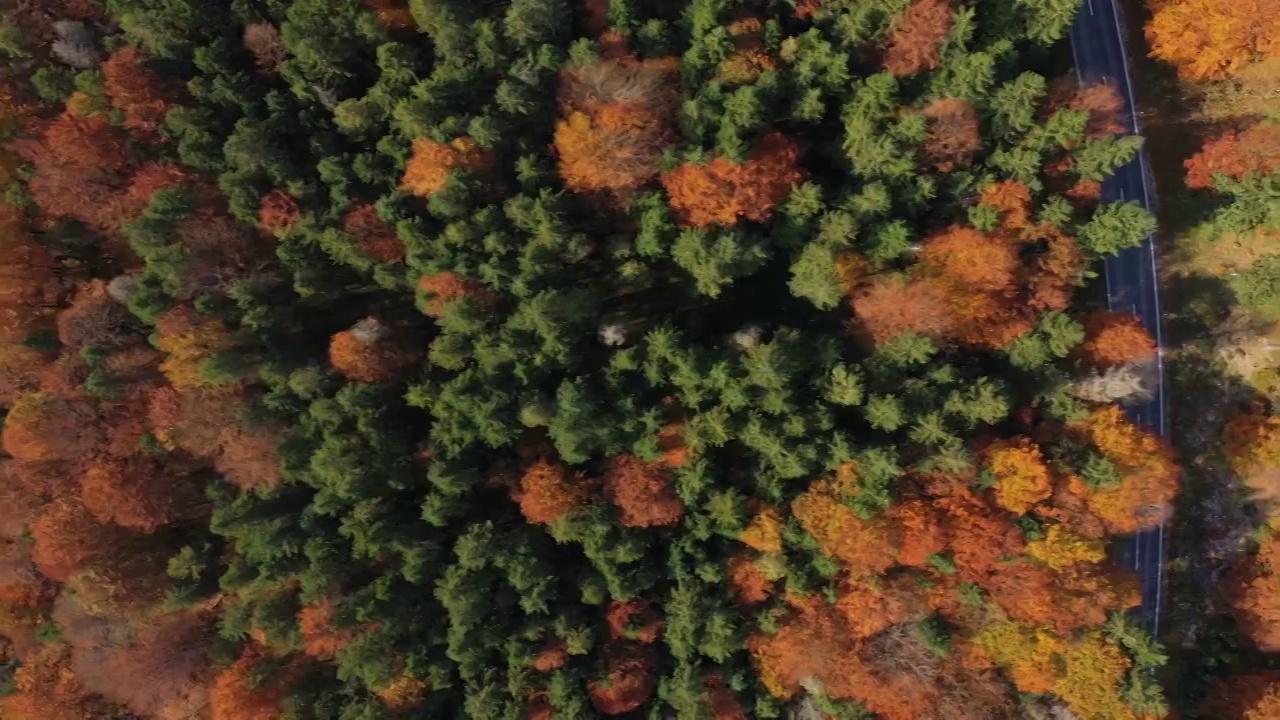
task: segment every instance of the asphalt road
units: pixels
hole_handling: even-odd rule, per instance
[[[1124,42],[1123,18],[1114,0],[1084,0],[1069,35],[1078,76],[1083,83],[1105,82],[1115,86],[1126,103],[1129,133],[1140,134],[1137,115],[1130,110],[1136,106]],[[1149,237],[1139,246],[1125,250],[1104,262],[1108,305],[1113,310],[1131,312],[1139,316],[1162,349],[1161,314],[1155,255],[1154,237]],[[1137,534],[1120,549],[1120,557],[1138,573],[1142,581],[1143,599],[1140,615],[1149,630],[1158,637],[1163,584],[1164,524],[1156,528]],[[1145,151],[1103,184],[1103,202],[1137,201],[1154,212],[1145,174]],[[1151,400],[1126,406],[1130,415],[1138,424],[1164,435],[1166,430],[1165,388],[1162,359],[1158,354],[1155,390]]]

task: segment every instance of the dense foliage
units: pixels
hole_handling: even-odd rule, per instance
[[[1170,288],[1177,345],[1169,366],[1183,400],[1174,404],[1175,431],[1188,469],[1178,507],[1180,521],[1170,544],[1179,561],[1172,568],[1169,642],[1174,658],[1169,687],[1183,717],[1237,720],[1280,716],[1280,689],[1274,670],[1280,666],[1280,575],[1276,575],[1280,505],[1280,424],[1275,403],[1280,399],[1280,357],[1275,354],[1280,305],[1277,263],[1280,234],[1280,95],[1280,47],[1275,43],[1277,14],[1272,4],[1171,0],[1154,3],[1146,30],[1152,57],[1169,64],[1179,83],[1163,85],[1169,101],[1151,124],[1171,152],[1157,160],[1165,228],[1169,229]],[[1149,82],[1166,67],[1150,68]]]
[[[1099,183],[1137,154],[1139,139],[1120,136],[1122,103],[1110,86],[1076,87],[1058,61],[1077,2],[496,0],[69,0],[40,4],[6,0],[0,34],[4,204],[0,209],[0,403],[3,407],[0,629],[15,665],[2,717],[307,718],[816,717],[850,718],[1161,717],[1168,711],[1149,671],[1163,656],[1124,614],[1140,600],[1136,581],[1107,559],[1108,539],[1161,523],[1177,490],[1180,468],[1163,442],[1129,421],[1115,403],[1139,394],[1155,345],[1134,317],[1093,310],[1083,289],[1102,257],[1141,243],[1156,223],[1137,203],[1099,204]],[[1246,175],[1260,163],[1224,145],[1204,165]]]

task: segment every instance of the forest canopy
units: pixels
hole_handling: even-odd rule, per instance
[[[1101,203],[1101,182],[1138,154],[1115,87],[1076,83],[1063,57],[1077,2],[902,0],[53,0],[0,0],[0,244],[0,408],[0,634],[12,691],[0,700],[4,720],[113,717],[208,720],[458,718],[1146,718],[1168,713],[1150,670],[1163,656],[1126,612],[1140,603],[1138,580],[1109,559],[1111,540],[1161,524],[1179,487],[1174,452],[1120,409],[1147,391],[1156,344],[1135,316],[1102,310],[1092,283],[1104,258],[1145,240],[1156,220],[1136,202]],[[1250,173],[1258,163],[1224,140],[1203,159],[1205,177]]]

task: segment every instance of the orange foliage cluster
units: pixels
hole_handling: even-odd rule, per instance
[[[1280,418],[1266,413],[1258,406],[1253,411],[1235,416],[1227,423],[1223,437],[1224,445],[1231,468],[1238,475],[1245,478],[1280,467]]]
[[[679,521],[684,511],[683,504],[675,494],[668,469],[662,463],[650,463],[631,455],[623,454],[611,459],[603,477],[605,498],[621,510],[619,522],[626,527],[649,527],[670,525]]]
[[[1141,319],[1133,314],[1100,310],[1092,313],[1084,319],[1086,338],[1078,349],[1081,359],[1096,367],[1103,368],[1151,359],[1156,351],[1155,341],[1143,325]]]
[[[1261,122],[1252,126],[1240,133],[1229,133],[1205,143],[1200,152],[1185,161],[1187,187],[1193,189],[1211,189],[1215,175],[1223,175],[1236,180],[1243,180],[1252,176],[1260,176],[1280,171],[1280,123]]]
[[[626,602],[613,601],[609,604],[605,618],[610,640],[632,640],[645,644],[653,643],[660,637],[663,623],[650,603],[638,599]]]
[[[560,640],[553,638],[548,640],[544,647],[535,658],[533,665],[534,669],[540,672],[549,672],[564,666],[568,659],[568,654],[565,644]]]
[[[406,251],[404,245],[399,239],[394,229],[380,218],[375,206],[368,204],[360,204],[354,206],[343,215],[342,222],[343,229],[357,238],[356,243],[364,253],[376,261],[387,263],[396,263],[403,262]]]
[[[494,159],[491,153],[481,148],[469,137],[459,137],[446,144],[438,143],[428,138],[420,138],[414,142],[412,156],[407,161],[401,187],[407,192],[427,198],[444,188],[451,173],[457,169],[475,173],[483,172],[492,166]]]
[[[1236,573],[1232,595],[1232,608],[1243,634],[1259,648],[1267,652],[1280,651],[1280,540],[1269,538],[1262,542],[1258,554],[1248,559]]]
[[[974,476],[910,475],[900,483],[904,498],[890,510],[868,519],[839,501],[858,492],[854,467],[815,482],[789,508],[823,553],[841,562],[835,598],[786,596],[791,610],[779,619],[778,631],[752,635],[748,644],[763,684],[775,696],[787,699],[816,682],[830,697],[855,699],[883,718],[1005,717],[1008,689],[994,669],[1003,669],[1022,691],[1058,694],[1084,717],[1132,717],[1119,695],[1129,659],[1115,646],[1080,631],[1103,624],[1110,614],[1136,605],[1141,597],[1136,579],[1109,568],[1102,540],[1077,534],[1072,528],[1102,525],[1087,502],[1096,493],[1075,478],[1058,478],[1029,437],[1000,440],[985,449],[984,463],[998,481],[992,491],[977,491]],[[1153,474],[1168,471],[1168,452],[1152,438],[1104,414],[1091,424],[1102,450],[1126,472]],[[769,597],[779,576],[768,573],[768,554],[753,560],[750,550],[729,561],[728,579],[740,603],[751,605]],[[915,624],[936,613],[952,628],[952,653],[944,658],[933,654],[914,631]],[[1013,516],[1030,511],[1043,516],[1068,518],[1072,522],[1048,522],[1043,536],[1028,542]],[[976,586],[985,599],[979,607],[962,599],[961,584]],[[1154,453],[1164,458],[1136,468],[1139,456]]]
[[[232,341],[226,326],[216,318],[202,314],[187,306],[177,306],[159,317],[155,322],[156,346],[168,355],[159,367],[173,387],[180,390],[204,386],[209,384],[201,372],[202,363],[231,348]]]
[[[762,552],[779,552],[782,548],[782,522],[780,514],[776,508],[769,507],[763,509],[755,515],[740,537],[740,541],[752,548]]]
[[[817,684],[829,697],[857,700],[878,716],[890,720],[915,720],[922,717],[955,719],[978,717],[1003,717],[1007,709],[1007,688],[990,673],[963,667],[957,654],[943,660],[918,639],[910,623],[895,624],[866,638],[849,625],[849,616],[818,597],[788,597],[792,609],[773,634],[759,633],[751,636],[747,644],[763,683],[770,693],[781,698],[792,698],[803,688]]]
[[[668,59],[642,61],[627,56],[602,61],[592,66],[568,69],[563,72],[560,99],[565,108],[565,117],[556,123],[555,144],[559,159],[559,172],[568,189],[574,192],[622,192],[636,188],[657,177],[662,150],[674,140],[671,123],[677,100],[675,63]]]
[[[1096,632],[1087,634],[1077,640],[1069,641],[1035,627],[1013,622],[995,624],[976,637],[970,647],[969,664],[979,666],[985,663],[994,663],[1008,669],[1019,690],[1032,693],[1052,692],[1066,701],[1076,716],[1084,718],[1110,718],[1116,720],[1137,720],[1138,716],[1124,702],[1122,685],[1132,662],[1121,649],[1105,640]]]
[[[928,134],[922,148],[921,159],[926,165],[940,172],[946,173],[969,166],[975,153],[982,148],[981,128],[974,107],[966,101],[953,98],[940,98],[933,101],[920,112],[928,121]]]
[[[143,54],[135,48],[126,47],[117,51],[100,66],[103,79],[103,88],[111,105],[125,115],[121,126],[148,136],[154,134],[160,127],[170,106],[169,98],[173,93],[160,76],[145,67]]]
[[[1093,412],[1089,419],[1075,426],[1074,430],[1094,445],[1119,471],[1122,477],[1118,484],[1092,490],[1087,499],[1089,509],[1114,533],[1130,533],[1155,526],[1164,520],[1169,504],[1177,493],[1181,471],[1174,458],[1172,449],[1153,434],[1139,428],[1127,419],[1120,407],[1110,406]]]
[[[329,359],[335,370],[352,381],[367,383],[380,382],[393,379],[404,369],[418,361],[422,356],[422,350],[413,347],[403,338],[399,337],[389,328],[375,318],[366,318],[348,330],[337,333],[330,340]]]
[[[1055,88],[1055,97],[1051,99],[1050,106],[1055,107],[1060,104],[1071,110],[1086,112],[1090,116],[1086,128],[1086,137],[1096,139],[1124,132],[1125,126],[1120,122],[1121,114],[1124,109],[1124,101],[1116,87],[1109,83],[1090,84],[1074,88],[1070,82],[1066,82]],[[1060,97],[1065,97],[1065,102],[1061,101]]]
[[[718,673],[710,673],[704,681],[707,703],[711,712],[711,720],[747,720],[748,716],[732,690],[725,682],[723,677]]]
[[[0,700],[0,713],[8,720],[48,720],[55,718],[70,720],[90,720],[108,716],[113,711],[106,704],[89,696],[69,667],[69,660],[66,645],[48,644],[33,655],[27,657],[12,678],[16,693]]]
[[[211,720],[277,720],[283,712],[281,704],[284,698],[285,690],[278,677],[271,681],[257,682],[257,671],[264,657],[252,649],[247,651],[241,658],[221,672],[215,679],[209,697]]]
[[[727,567],[727,578],[737,600],[744,605],[753,605],[764,601],[771,595],[776,583],[760,566],[759,562],[747,554],[739,554],[730,560]]]
[[[875,345],[905,333],[914,333],[940,337],[952,327],[947,313],[948,301],[943,290],[922,280],[907,279],[899,275],[877,275],[867,283],[857,285],[851,292],[851,302],[858,321],[853,330],[864,335]]]
[[[1270,58],[1280,58],[1280,6],[1276,0],[1243,0],[1239,2],[1222,2],[1218,0],[1164,0],[1154,5],[1154,13],[1145,31],[1152,48],[1152,56],[1173,64],[1182,76],[1190,80],[1214,80],[1235,75],[1254,62]]]
[[[180,392],[167,387],[153,391],[147,401],[147,413],[154,437],[167,447],[180,448],[198,457],[213,460],[215,468],[229,481],[246,490],[261,487],[272,487],[280,481],[280,469],[276,449],[279,439],[277,430],[272,428],[247,428],[241,418],[246,406],[244,398],[232,392],[197,388]]]
[[[735,49],[731,55],[718,64],[714,79],[727,84],[742,84],[754,82],[765,72],[776,71],[780,65],[778,58],[767,52],[763,31],[765,26],[758,17],[746,17],[730,23],[727,28]]]
[[[116,550],[127,536],[122,530],[97,520],[85,505],[78,498],[63,498],[50,503],[39,518],[29,528],[35,543],[32,557],[36,565],[45,576],[57,582],[66,582],[74,572],[87,564]]]
[[[865,521],[852,509],[842,503],[827,483],[816,484],[792,503],[791,510],[804,529],[815,538],[824,553],[840,561],[850,575],[860,577],[881,574],[895,563],[899,529],[892,521],[884,516]]]
[[[514,498],[519,504],[521,512],[529,522],[542,524],[554,522],[586,503],[589,497],[589,486],[579,478],[571,476],[569,470],[562,465],[552,464],[543,458],[527,467],[521,478],[518,488],[513,491]]]
[[[915,0],[894,21],[889,31],[884,54],[884,68],[896,75],[911,75],[936,68],[939,64],[941,47],[951,27],[954,15],[947,0]]]
[[[19,152],[32,164],[33,174],[28,183],[28,188],[37,205],[52,217],[66,216],[78,219],[98,230],[111,233],[118,232],[122,220],[117,198],[127,186],[131,159],[125,134],[101,116],[84,117],[65,112],[47,124],[39,139],[18,144]]]
[[[275,235],[285,231],[301,219],[301,211],[295,199],[283,190],[277,189],[266,194],[261,201],[259,215],[259,227],[266,232]]]
[[[995,494],[997,505],[1018,515],[1024,514],[1036,503],[1049,498],[1052,493],[1052,481],[1049,470],[1038,447],[1029,438],[1020,437],[1007,440],[999,441],[987,449],[986,466],[996,478]]]
[[[415,27],[415,19],[405,0],[365,0],[365,4],[371,8],[379,23],[391,30],[400,30]]]
[[[953,226],[926,238],[916,262],[905,275],[882,273],[863,280],[858,272],[846,284],[857,321],[850,327],[875,345],[905,332],[949,339],[974,347],[1001,348],[1031,329],[1037,312],[1066,309],[1076,286],[1082,281],[1086,259],[1075,242],[1055,227],[1031,222],[1031,194],[1025,186],[1011,180],[990,185],[980,193],[979,202],[997,211],[1000,225],[989,234],[969,227]]]
[[[6,259],[0,266],[0,404],[7,406],[22,392],[36,386],[39,371],[47,359],[44,354],[25,345],[27,338],[45,322],[58,298],[58,284],[55,280],[53,258],[27,231],[17,210],[0,205],[0,254]]]
[[[95,462],[86,469],[81,479],[81,495],[85,506],[99,522],[108,523],[149,533],[160,526],[190,516],[197,504],[198,497],[189,481],[178,469],[166,465],[155,457],[138,455],[127,459],[106,459]]]
[[[314,658],[322,660],[330,660],[356,637],[357,631],[352,628],[338,629],[334,627],[336,609],[332,600],[324,600],[302,607],[298,615],[299,631],[301,635],[303,652]]]
[[[402,674],[386,686],[378,689],[374,692],[388,709],[394,712],[412,709],[422,704],[424,693],[429,689],[426,682],[421,679]]]
[[[446,271],[437,274],[423,276],[418,283],[418,289],[427,294],[428,298],[425,311],[428,316],[439,318],[445,313],[451,301],[461,298],[471,298],[485,305],[492,305],[496,300],[496,296],[482,283],[451,271]]]
[[[651,653],[641,646],[619,644],[606,653],[603,678],[589,681],[588,688],[593,706],[604,715],[622,715],[638,708],[652,695],[657,685],[657,675]]]
[[[18,460],[40,461],[70,460],[81,457],[100,445],[103,439],[93,406],[84,400],[61,397],[48,392],[41,391],[22,395],[12,406],[4,424],[2,439],[4,450]]]
[[[732,226],[743,218],[757,222],[768,222],[777,205],[790,193],[793,185],[803,180],[806,174],[797,166],[799,151],[794,142],[780,133],[772,132],[760,138],[755,144],[748,160],[739,166],[720,156],[703,165],[686,164],[662,174],[661,180],[669,196],[671,205],[686,226],[705,227],[716,225]]]

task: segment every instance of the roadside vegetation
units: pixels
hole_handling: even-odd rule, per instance
[[[1102,181],[1137,154],[1112,87],[1078,86],[1062,60],[1076,2],[900,0],[409,0],[0,0],[0,408],[0,677],[3,720],[526,718],[1072,718],[1131,720],[1169,715],[1154,672],[1166,656],[1127,614],[1140,602],[1139,581],[1108,558],[1113,541],[1166,520],[1178,494],[1182,467],[1164,441],[1130,422],[1118,403],[1150,393],[1155,344],[1136,317],[1101,310],[1093,286],[1104,257],[1141,243],[1157,222],[1136,203],[1099,204]],[[1198,160],[1206,191],[1222,201],[1212,226],[1248,237],[1270,207],[1251,141],[1221,141]],[[1247,481],[1271,467],[1280,435],[1262,405],[1231,423],[1233,470]],[[1248,305],[1280,307],[1259,278]]]
[[[1276,406],[1280,393],[1280,167],[1280,11],[1274,2],[1232,4],[1200,0],[1152,2],[1145,30],[1153,61],[1139,67],[1151,107],[1145,127],[1153,143],[1166,151],[1152,154],[1159,197],[1169,326],[1168,381],[1173,391],[1173,440],[1178,444],[1186,471],[1171,548],[1171,601],[1165,638],[1174,657],[1166,680],[1182,716],[1230,720],[1280,717],[1280,504],[1280,421]]]

